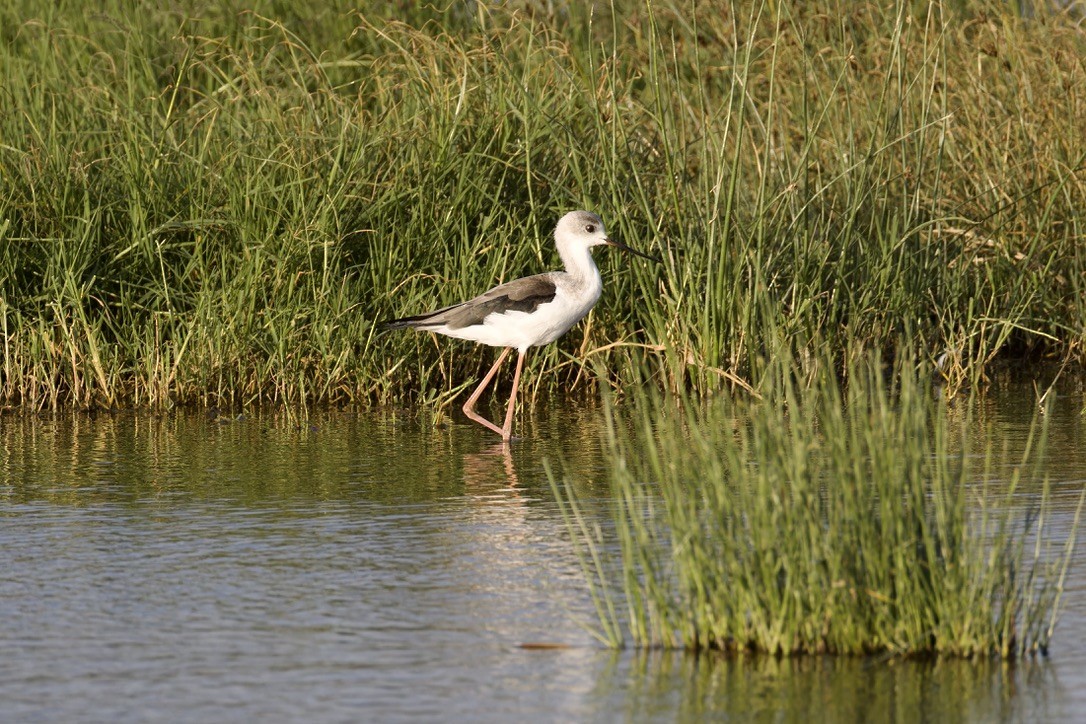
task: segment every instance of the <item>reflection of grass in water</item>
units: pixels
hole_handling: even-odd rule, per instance
[[[642,693],[642,702],[668,701],[675,721],[715,720],[798,722],[812,719],[812,702],[817,708],[816,721],[897,721],[896,712],[924,712],[935,721],[1041,721],[1053,719],[1050,699],[1059,699],[1056,670],[1045,661],[1009,662],[989,659],[971,660],[954,659],[895,661],[893,666],[872,666],[870,658],[819,656],[785,657],[758,655],[738,657],[701,652],[643,649],[631,652],[614,652],[611,668],[596,687],[625,691],[632,689]]]
[[[1026,448],[1007,476],[996,481],[994,470],[1005,470],[996,441],[985,440],[985,456],[964,455],[952,437],[984,435],[965,414],[958,429],[912,368],[897,364],[890,384],[876,362],[855,362],[845,387],[827,362],[793,363],[791,354],[780,354],[767,364],[761,401],[697,404],[659,398],[638,405],[631,428],[612,422],[609,452],[620,562],[606,560],[601,537],[585,521],[570,486],[555,486],[579,545],[589,556],[583,561],[599,608],[602,640],[619,646],[627,634],[636,645],[793,653],[992,655],[1010,658],[1045,651],[1050,641],[1082,502],[1066,542],[1055,542],[1047,525],[1052,507],[1046,480],[1024,512],[1021,506],[1022,489],[1041,480],[1046,430],[1035,417]]]
[[[1063,15],[1029,23],[1006,15],[1008,3],[726,3],[451,3],[425,4],[252,2],[253,12],[236,13],[189,0],[163,4],[108,0],[87,14],[79,3],[0,3],[3,110],[0,114],[0,404],[148,405],[391,401],[419,395],[439,410],[486,362],[471,346],[408,335],[376,336],[374,321],[460,300],[491,285],[554,264],[549,234],[560,213],[581,206],[599,210],[617,236],[666,258],[664,266],[604,260],[608,288],[593,318],[562,343],[576,361],[551,347],[532,359],[558,374],[528,376],[542,393],[566,389],[584,377],[582,359],[602,360],[619,389],[630,383],[630,369],[650,367],[663,387],[711,391],[722,379],[755,384],[750,361],[764,346],[765,315],[794,333],[819,334],[841,360],[860,347],[893,348],[907,319],[927,350],[943,353],[951,382],[979,380],[990,357],[1007,348],[1082,360],[1085,314],[1082,212],[1085,99],[1081,77],[1082,33]]]

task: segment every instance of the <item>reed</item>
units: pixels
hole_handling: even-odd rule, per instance
[[[467,344],[434,344],[425,337],[377,335],[375,321],[470,296],[494,283],[555,265],[549,234],[560,213],[579,206],[598,210],[618,237],[667,258],[660,269],[605,260],[606,295],[588,323],[530,362],[555,373],[529,376],[539,394],[585,384],[584,360],[602,361],[620,393],[638,373],[660,387],[709,394],[723,385],[758,386],[753,361],[766,347],[765,321],[828,344],[841,364],[868,349],[896,350],[906,329],[924,354],[945,355],[951,385],[978,384],[1001,354],[1083,362],[1086,261],[1082,210],[1086,115],[1082,34],[1067,13],[1020,19],[1000,1],[852,4],[705,3],[450,3],[444,6],[325,3],[296,6],[258,0],[245,12],[193,0],[152,7],[134,0],[106,0],[91,14],[78,4],[0,0],[0,183],[0,405],[24,407],[388,403],[417,397],[440,409],[490,358]]]
[[[1083,495],[1069,530],[1052,530],[1052,500],[1043,467],[1046,432],[1043,414],[1036,417],[1023,452],[1009,454],[966,408],[953,410],[934,400],[931,387],[910,366],[898,364],[889,376],[877,359],[854,362],[846,388],[826,360],[803,366],[785,348],[767,364],[765,400],[746,403],[677,404],[673,397],[644,404],[625,422],[612,417],[609,443],[614,533],[606,536],[587,525],[576,487],[550,476],[579,548],[593,553],[582,561],[600,618],[599,638],[614,646],[675,647],[784,654],[870,654],[1016,658],[1047,652],[1057,618],[1064,579],[1071,561]]]

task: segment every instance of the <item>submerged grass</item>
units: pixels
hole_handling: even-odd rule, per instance
[[[1017,17],[1004,2],[774,3],[691,2],[371,4],[252,2],[247,10],[195,0],[150,6],[136,0],[105,0],[90,14],[79,4],[0,0],[0,355],[0,404],[30,407],[201,404],[390,402],[418,396],[440,408],[488,359],[470,346],[407,335],[377,336],[375,321],[466,298],[492,284],[554,265],[549,233],[560,213],[580,206],[600,211],[618,237],[667,259],[663,267],[605,261],[606,296],[588,324],[530,362],[558,373],[529,376],[539,394],[583,381],[583,359],[603,361],[619,391],[631,383],[629,369],[663,387],[708,393],[724,385],[758,384],[752,362],[765,348],[764,316],[788,331],[823,340],[842,363],[868,349],[894,350],[908,328],[925,354],[943,355],[950,384],[977,384],[997,354],[1043,354],[1081,364],[1086,323],[1083,200],[1086,196],[1086,39],[1070,13]]]
[[[890,382],[876,361],[856,361],[845,389],[827,363],[802,368],[784,353],[768,365],[766,400],[745,404],[677,405],[673,399],[641,405],[631,428],[612,421],[609,453],[616,533],[606,538],[587,524],[573,487],[551,480],[579,547],[599,614],[601,640],[618,647],[628,638],[636,645],[792,654],[809,653],[1022,657],[1047,652],[1058,613],[1064,579],[1071,560],[1083,497],[1068,528],[1053,531],[1049,484],[1042,471],[1046,433],[1043,416],[1036,416],[1023,453],[1010,460],[966,411],[949,411],[911,371],[899,364]],[[608,561],[605,552],[617,546],[619,559]]]

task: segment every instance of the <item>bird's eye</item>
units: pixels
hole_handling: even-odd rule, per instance
[[[585,231],[590,234],[595,233],[596,229],[595,225],[591,224],[589,224],[585,226]]]

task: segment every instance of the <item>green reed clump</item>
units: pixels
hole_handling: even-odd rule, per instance
[[[583,359],[602,361],[618,390],[632,383],[631,370],[652,372],[659,386],[710,393],[723,384],[756,385],[754,361],[767,342],[760,310],[772,307],[775,324],[827,343],[840,362],[862,348],[894,349],[909,328],[955,384],[982,382],[989,361],[1009,351],[1081,361],[1086,320],[1083,208],[1086,111],[1082,35],[1070,16],[1018,19],[1004,2],[844,4],[828,0],[804,4],[707,2],[365,4],[253,2],[243,11],[195,0],[151,7],[136,0],[107,0],[90,13],[78,4],[0,0],[0,329],[0,404],[29,406],[388,402],[418,397],[443,406],[489,359],[466,343],[433,344],[426,336],[378,335],[379,320],[460,300],[502,281],[555,265],[549,234],[561,212],[584,206],[600,212],[618,237],[666,259],[664,266],[603,260],[608,292],[588,323],[529,363],[558,373],[528,376],[541,392],[564,390],[584,379]]]
[[[583,503],[568,497],[572,488],[554,486],[567,511],[576,542],[593,556],[584,562],[600,615],[600,638],[616,646],[628,635],[635,645],[793,654],[810,653],[1021,657],[1048,650],[1083,500],[1066,540],[1057,540],[1050,529],[1051,501],[1042,469],[1045,437],[1044,420],[1035,420],[1022,456],[1008,461],[970,418],[933,401],[931,386],[918,382],[914,371],[898,364],[889,383],[878,363],[855,363],[846,389],[823,363],[803,369],[783,354],[770,366],[763,400],[743,405],[722,402],[688,406],[660,400],[642,405],[632,427],[612,422],[610,450],[618,560],[607,562],[608,544],[584,522]]]

